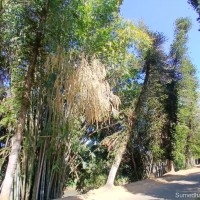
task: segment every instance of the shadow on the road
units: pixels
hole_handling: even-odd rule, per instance
[[[127,191],[133,194],[141,194],[153,197],[159,199],[177,199],[197,199],[197,197],[200,197],[200,190],[199,192],[200,184],[200,173],[191,173],[187,175],[175,175],[177,174],[172,175],[168,175],[164,177],[156,179],[151,179],[144,181],[139,181],[134,183],[128,184],[123,186]]]
[[[85,199],[90,199],[111,200],[145,200],[166,199],[173,200],[182,199],[186,200],[197,199],[200,197],[200,174],[199,169],[195,172],[188,173],[184,175],[180,172],[169,174],[167,174],[160,178],[150,179],[139,181],[125,185],[112,188],[111,189],[107,188],[97,190],[105,194],[99,199],[99,193],[94,192],[93,196],[89,198],[86,197]],[[61,200],[84,200],[84,195],[79,195],[81,196],[67,197]]]

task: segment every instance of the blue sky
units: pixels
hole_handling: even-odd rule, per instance
[[[169,47],[173,40],[174,23],[177,18],[182,17],[189,17],[192,22],[192,28],[189,34],[188,51],[192,62],[197,70],[197,76],[200,81],[200,31],[198,31],[200,24],[195,20],[198,16],[191,6],[187,2],[187,0],[147,0],[143,1],[139,0],[125,0],[121,8],[121,14],[127,19],[131,19],[136,22],[142,20],[152,31],[156,31],[161,32],[165,35],[168,40],[164,47],[167,53],[169,51]]]

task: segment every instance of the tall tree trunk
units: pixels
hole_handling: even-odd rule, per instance
[[[29,98],[32,87],[33,80],[35,68],[35,65],[31,65],[33,66],[30,66],[27,73],[26,82],[26,87],[27,91],[23,96],[21,104],[21,108],[19,112],[18,119],[18,124],[16,128],[16,132],[12,139],[12,144],[11,151],[9,157],[7,168],[4,180],[2,186],[1,194],[0,195],[0,199],[7,200],[9,200],[13,182],[13,180],[17,164],[21,146],[21,143],[23,139],[23,133],[25,125],[26,115],[27,112],[29,108],[30,103]]]
[[[124,153],[126,150],[127,145],[132,135],[132,132],[135,127],[137,116],[140,111],[140,108],[142,104],[143,98],[143,94],[144,96],[146,89],[147,91],[149,76],[150,70],[150,66],[151,65],[147,64],[146,69],[146,73],[144,83],[141,91],[137,101],[135,107],[134,111],[129,114],[129,116],[127,116],[128,130],[126,138],[124,140],[123,144],[121,145],[116,153],[116,155],[113,163],[109,172],[108,178],[106,184],[106,186],[112,186],[114,185],[114,181],[119,167]]]
[[[168,171],[170,172],[174,172],[175,170],[174,171],[174,166],[173,161],[168,159],[167,161]]]
[[[9,156],[9,159],[5,176],[2,186],[1,194],[0,195],[0,199],[5,200],[9,200],[12,187],[13,180],[17,164],[21,146],[21,143],[23,139],[23,133],[25,126],[26,115],[30,105],[30,96],[34,81],[34,76],[37,65],[37,63],[38,57],[40,53],[39,50],[41,46],[42,36],[44,36],[42,34],[38,29],[37,32],[32,50],[32,60],[30,60],[31,65],[28,68],[27,74],[25,78],[25,91],[21,93],[21,108],[19,111],[18,120],[18,124],[16,128],[16,132],[14,136],[13,135],[12,143],[11,152]],[[43,23],[46,16],[46,9],[45,9],[41,11],[41,16],[44,16],[40,22],[40,24],[39,29],[40,27]]]
[[[121,144],[116,153],[116,155],[113,163],[109,173],[107,181],[106,186],[112,186],[114,185],[114,181],[119,167],[124,153],[125,153],[126,148],[129,138],[130,138],[128,134],[125,138],[125,141]]]
[[[192,129],[192,125],[191,120],[189,120],[188,124],[188,128],[189,126],[190,131],[187,136],[186,140],[185,153],[185,167],[186,169],[191,167],[191,165],[190,158],[191,160],[190,146],[192,134],[191,135]]]
[[[7,168],[5,176],[3,183],[1,192],[0,197],[0,199],[4,200],[8,200],[10,199],[10,195],[13,182],[13,178],[15,173],[15,171],[17,164],[19,154],[22,138],[22,133],[24,128],[26,112],[26,108],[24,106],[21,111],[18,122],[18,127],[17,125],[16,133],[12,139],[12,148],[10,154]]]
[[[185,167],[186,169],[190,168],[190,155],[191,157],[190,152],[189,146],[190,140],[190,134],[188,134],[187,139],[187,141],[185,149]]]
[[[132,112],[131,116],[128,116],[128,130],[127,134],[123,139],[123,141],[119,148],[118,148],[115,156],[114,161],[109,172],[108,178],[106,184],[106,186],[114,186],[114,183],[116,175],[120,165],[122,159],[127,147],[127,145],[131,137],[131,134],[133,129],[135,125],[136,120],[136,114],[133,114]],[[139,98],[138,102],[139,102],[141,98]]]

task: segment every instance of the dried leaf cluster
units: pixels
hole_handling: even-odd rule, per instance
[[[70,57],[67,62],[66,56],[61,54],[59,55],[50,57],[47,61],[46,66],[52,66],[50,71],[54,70],[59,69],[60,73],[56,78],[54,86],[56,93],[55,109],[62,109],[62,111],[64,106],[65,117],[69,117],[69,114],[74,114],[78,115],[83,114],[88,122],[91,123],[104,121],[109,118],[111,113],[115,113],[119,106],[120,100],[118,96],[114,95],[106,79],[106,68],[99,60],[94,57],[89,59],[83,54],[79,56],[80,57],[73,62],[70,62]]]

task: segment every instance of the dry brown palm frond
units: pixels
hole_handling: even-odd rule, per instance
[[[121,137],[121,135],[120,131],[118,132],[117,132],[103,139],[100,143],[101,146],[104,146],[108,148],[108,151],[112,150],[115,146],[117,142]]]
[[[55,102],[56,108],[62,112],[65,99],[67,103],[67,111],[73,114],[85,114],[86,120],[90,123],[104,121],[108,118],[111,112],[117,110],[120,103],[120,98],[113,94],[108,82],[106,80],[106,68],[99,60],[95,58],[89,59],[83,54],[75,61],[71,61],[67,63],[65,55],[59,54],[60,55],[50,57],[47,62],[53,67],[53,70],[59,71],[57,78],[54,85],[56,92]],[[61,88],[64,88],[64,92],[61,92]]]
[[[105,138],[100,142],[100,146],[104,146],[105,147],[110,151],[112,150],[114,152],[126,143],[127,139],[125,138],[127,138],[129,133],[126,131],[120,132],[122,131],[119,131],[112,134],[113,135],[108,136]]]

